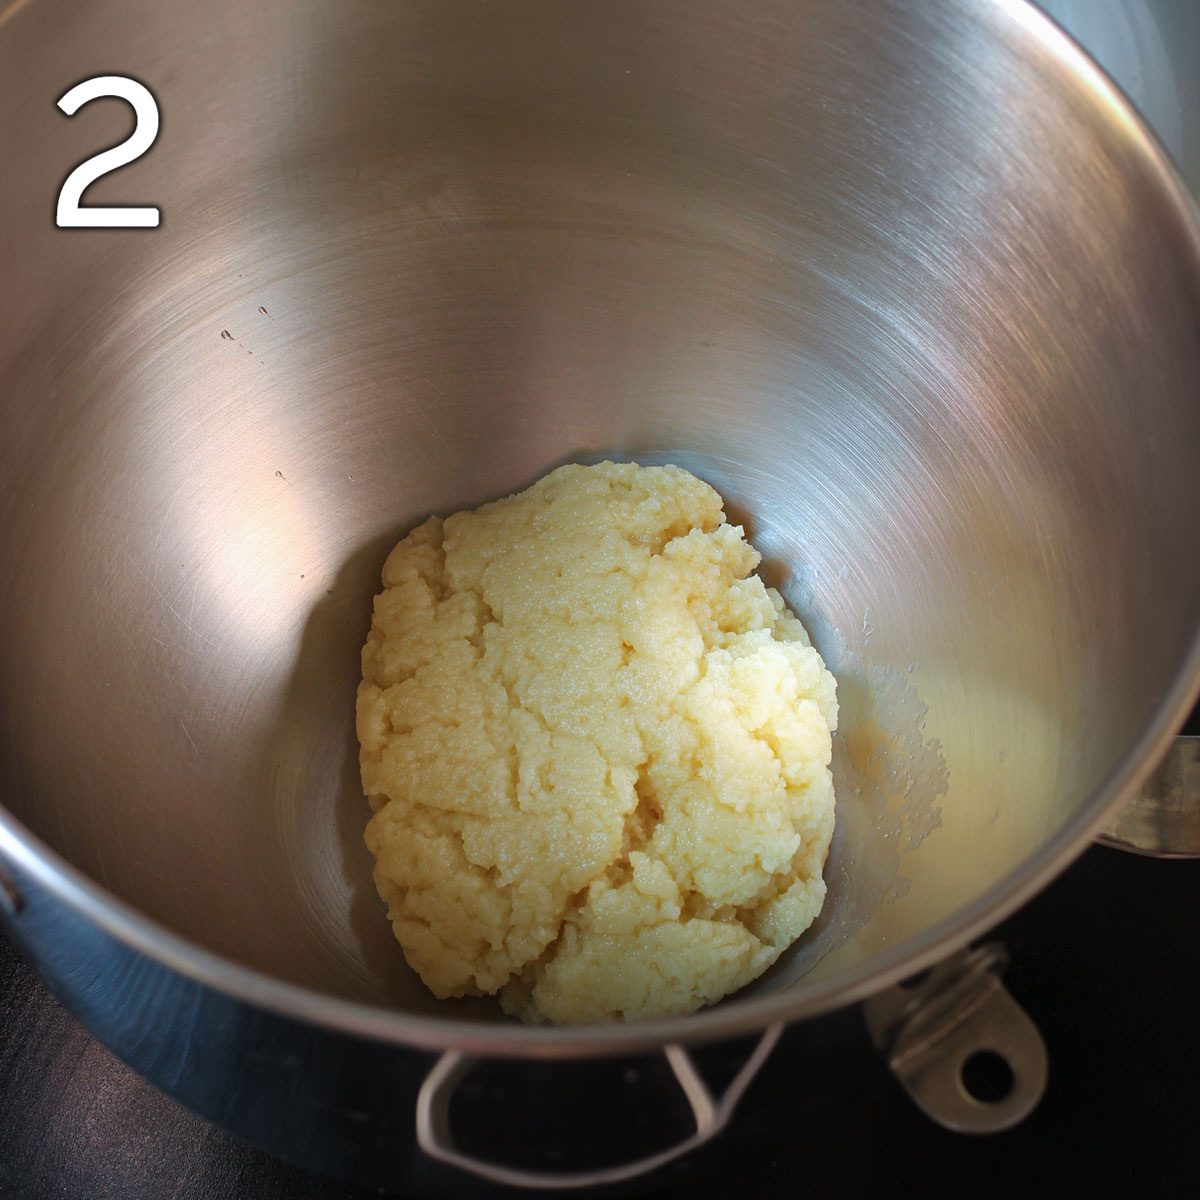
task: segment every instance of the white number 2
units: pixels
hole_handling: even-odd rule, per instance
[[[135,80],[120,76],[99,76],[84,81],[69,89],[56,103],[67,116],[73,116],[80,107],[100,97],[116,97],[126,100],[134,110],[135,125],[132,133],[125,141],[87,159],[72,170],[62,185],[57,200],[56,225],[60,227],[153,228],[160,224],[160,209],[151,206],[109,207],[98,206],[80,207],[82,192],[100,177],[139,158],[152,146],[158,134],[160,121],[158,107],[152,92]]]

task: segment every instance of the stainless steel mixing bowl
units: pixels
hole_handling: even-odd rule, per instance
[[[1196,693],[1200,615],[1200,234],[1177,178],[1121,97],[1069,40],[1021,0],[802,0],[611,2],[437,0],[167,4],[133,0],[19,0],[0,13],[0,404],[1,858],[13,880],[6,924],[76,1011],[150,1075],[203,1109],[188,1080],[222,1068],[220,1030],[178,1027],[181,996],[316,1038],[364,1038],[380,1057],[449,1048],[493,1054],[579,1056],[718,1036],[839,1009],[961,946],[1034,893],[1086,845],[1151,766]],[[360,648],[384,552],[415,520],[510,492],[566,459],[678,461],[717,485],[767,557],[769,575],[808,622],[840,681],[839,819],[820,924],[755,987],[696,1017],[621,1028],[529,1029],[502,1021],[489,1001],[435,1002],[404,965],[370,883],[351,717]],[[96,101],[68,120],[54,101],[80,78],[115,71],[143,80],[158,97],[163,128],[151,152],[90,188],[85,203],[158,204],[162,227],[139,231],[55,229],[54,199],[68,169],[129,131],[122,101]],[[174,1075],[139,1051],[130,1017],[161,1021]]]

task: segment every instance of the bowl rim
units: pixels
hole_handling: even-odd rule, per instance
[[[1083,852],[1155,767],[1200,695],[1200,620],[1190,647],[1162,701],[1113,771],[1089,800],[1031,855],[969,903],[914,936],[874,956],[799,987],[738,999],[685,1016],[619,1025],[539,1026],[439,1017],[341,998],[271,976],[206,949],[113,895],[55,852],[0,803],[0,858],[122,944],[202,986],[254,1007],[341,1034],[426,1051],[456,1051],[496,1058],[574,1058],[656,1051],[668,1044],[688,1044],[749,1034],[777,1024],[817,1017],[852,1004],[934,964],[973,941],[1031,899]],[[1030,0],[976,0],[980,7],[998,10],[996,20],[1009,20],[1056,62],[1134,148],[1176,214],[1200,276],[1200,212],[1160,142],[1117,85],[1070,35]],[[20,914],[8,919],[19,940]]]

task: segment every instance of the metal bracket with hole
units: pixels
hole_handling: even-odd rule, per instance
[[[1040,1032],[999,979],[1008,957],[1002,945],[991,943],[961,953],[936,966],[920,982],[899,985],[869,999],[862,1007],[869,1033],[898,1080],[919,1108],[940,1125],[959,1133],[994,1133],[1013,1127],[1034,1110],[1044,1093],[1048,1072],[1047,1052]],[[984,1082],[993,1084],[990,1090],[973,1079],[975,1065],[984,1067]],[[993,1067],[993,1079],[986,1079],[988,1066]]]
[[[1155,769],[1125,808],[1100,835],[1100,842],[1113,847],[1152,856],[1169,858],[1200,857],[1200,736],[1179,736]]]

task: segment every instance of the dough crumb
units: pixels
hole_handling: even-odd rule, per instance
[[[416,527],[388,556],[364,654],[356,710],[363,785],[373,811],[364,838],[376,860],[374,879],[407,960],[437,997],[498,993],[503,1009],[527,1022],[585,1023],[691,1013],[754,980],[813,922],[825,898],[822,870],[835,823],[830,741],[837,719],[835,681],[782,597],[753,573],[761,557],[726,518],[714,489],[679,467],[608,463],[560,467],[522,493]]]

